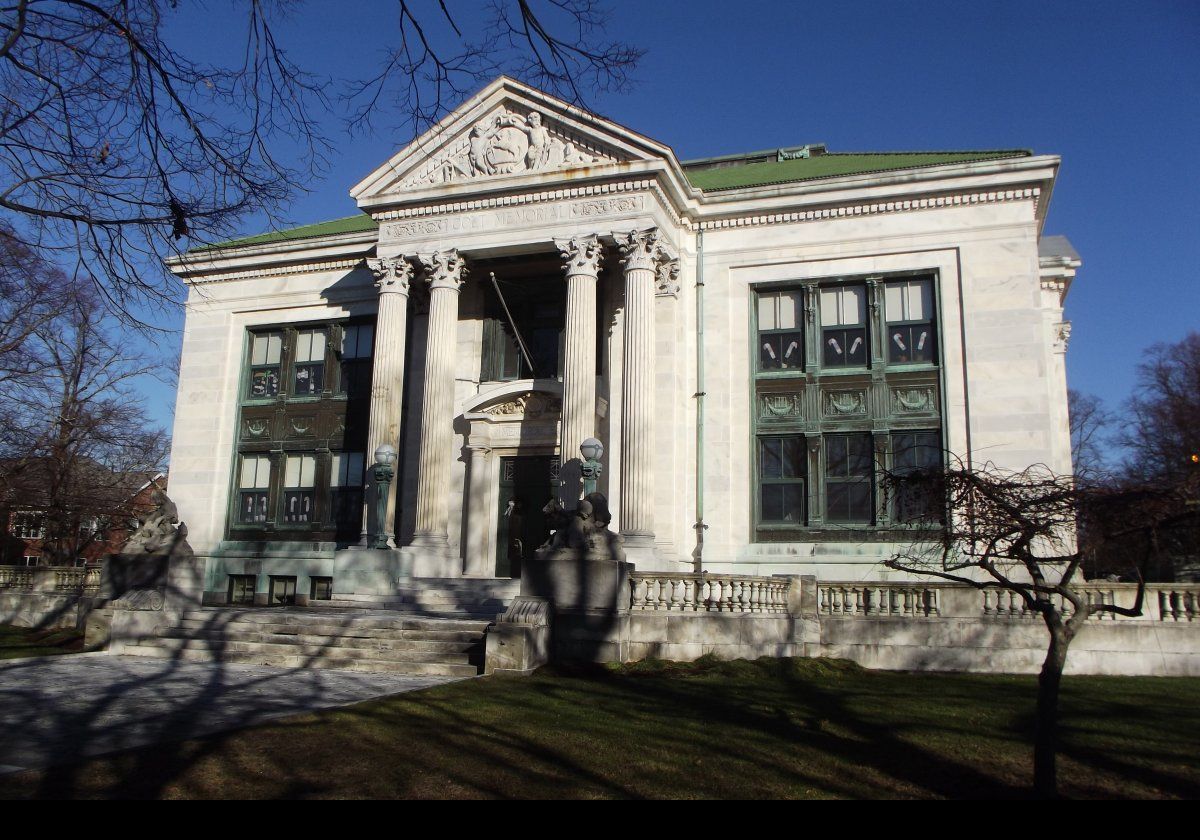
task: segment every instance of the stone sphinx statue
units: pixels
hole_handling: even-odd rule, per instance
[[[611,518],[606,497],[597,492],[584,497],[573,512],[566,511],[558,499],[553,500],[542,510],[554,532],[550,539],[538,549],[539,557],[545,552],[563,549],[585,552],[589,556],[619,561],[624,561],[625,557],[620,536],[609,529]]]
[[[558,610],[612,611],[622,608],[630,565],[626,562],[621,537],[610,529],[611,516],[606,498],[601,493],[592,493],[579,502],[574,511],[566,511],[556,499],[543,509],[548,521],[555,530],[550,540],[538,549],[534,558],[523,568],[521,595],[550,599]]]
[[[157,488],[152,492],[151,499],[155,506],[153,510],[143,517],[139,517],[139,527],[127,541],[123,550],[124,554],[153,553],[163,551],[170,551],[176,541],[186,535],[186,527],[179,522],[177,507],[165,492]]]

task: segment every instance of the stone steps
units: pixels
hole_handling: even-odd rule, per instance
[[[271,632],[190,632],[185,629],[172,629],[156,638],[162,640],[185,640],[208,644],[214,647],[244,643],[289,645],[306,648],[322,649],[334,646],[344,649],[426,652],[433,654],[450,654],[471,653],[479,644],[479,634],[454,634],[460,638],[446,639],[430,639],[423,635],[411,635],[398,638],[387,636],[362,637],[354,636],[335,637],[324,635],[279,633]]]
[[[490,624],[488,620],[424,617],[392,612],[389,617],[372,614],[360,617],[331,613],[313,612],[307,615],[283,612],[277,609],[266,609],[248,613],[225,615],[227,611],[216,609],[210,614],[202,616],[194,612],[185,613],[178,626],[196,630],[207,629],[238,628],[249,630],[268,628],[281,632],[297,632],[306,628],[316,631],[350,633],[371,630],[390,632],[481,632]]]
[[[327,653],[318,657],[233,651],[217,651],[194,649],[167,650],[142,644],[126,647],[121,654],[157,658],[167,658],[192,662],[215,662],[299,669],[316,668],[414,676],[443,676],[466,677],[479,675],[480,667],[474,664],[356,659]]]
[[[472,676],[479,673],[483,664],[485,635],[490,621],[461,616],[439,618],[402,611],[356,609],[240,608],[205,608],[186,611],[178,622],[155,637],[141,638],[122,648],[129,655],[209,662],[223,662],[291,668],[322,668],[418,675]]]
[[[474,652],[470,649],[446,652],[407,647],[382,649],[315,644],[296,644],[285,642],[266,642],[237,639],[224,639],[220,640],[172,637],[162,637],[152,640],[144,640],[138,643],[138,647],[155,647],[173,654],[182,650],[218,653],[260,654],[268,656],[299,657],[307,661],[334,658],[360,661],[371,660],[405,662],[423,662],[449,664],[462,664]]]
[[[394,610],[438,614],[463,614],[493,617],[506,609],[508,605],[520,592],[520,581],[505,579],[423,579],[420,583],[398,586],[393,596],[336,594],[332,600],[311,603],[310,606],[326,609],[334,609],[351,607]]]

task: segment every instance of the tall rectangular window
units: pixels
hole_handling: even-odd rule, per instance
[[[760,522],[769,523],[804,525],[806,494],[805,488],[806,462],[805,439],[801,435],[759,438]]]
[[[341,369],[341,392],[351,397],[366,396],[370,381],[374,339],[374,326],[370,324],[347,325],[343,330],[340,355]]]
[[[874,461],[871,434],[835,434],[825,436],[826,521],[837,523],[854,523],[869,524],[874,520],[873,491]]]
[[[270,398],[278,395],[280,386],[280,370],[282,355],[282,334],[278,332],[252,334],[251,339],[251,353],[249,373],[248,396],[252,399]]]
[[[265,524],[269,519],[269,493],[271,470],[271,463],[269,455],[243,455],[239,480],[239,521],[245,524]]]
[[[847,285],[821,288],[820,293],[820,306],[822,330],[822,366],[826,368],[847,367],[866,367],[868,357],[866,319],[866,289],[864,285]]]
[[[331,503],[335,524],[339,532],[351,532],[356,533],[361,529],[362,523],[365,476],[364,465],[364,452],[333,452],[332,456],[331,473]]]
[[[293,363],[294,373],[293,396],[320,396],[323,387],[325,362],[326,334],[325,329],[303,329],[296,332],[296,346]]]
[[[312,522],[315,516],[315,489],[316,457],[312,455],[287,455],[285,465],[283,501],[284,507],[284,521],[289,524],[300,524]]]
[[[803,314],[801,290],[760,292],[758,296],[758,353],[760,370],[801,370],[804,366],[804,349],[802,332]]]
[[[885,288],[885,315],[887,327],[888,362],[898,364],[933,363],[936,359],[932,281],[926,278],[886,283]]]
[[[892,455],[892,472],[895,486],[892,515],[898,523],[941,523],[944,518],[944,493],[940,480],[943,462],[940,435],[935,431],[893,433],[891,437]],[[911,483],[904,482],[907,477]]]

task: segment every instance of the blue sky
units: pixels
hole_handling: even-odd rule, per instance
[[[1114,408],[1129,394],[1143,349],[1157,342],[1174,342],[1198,327],[1200,238],[1200,2],[1170,2],[892,2],[786,3],[743,0],[737,2],[613,2],[609,34],[647,49],[630,92],[594,98],[593,110],[667,144],[683,159],[823,141],[834,151],[944,150],[1027,148],[1064,159],[1045,233],[1068,235],[1085,262],[1066,305],[1074,327],[1068,355],[1069,386],[1097,395]],[[294,12],[279,32],[298,62],[317,72],[340,78],[369,74],[394,27],[392,3],[376,0],[369,3],[310,2]],[[348,138],[331,122],[338,149],[327,176],[294,204],[290,219],[299,224],[353,214],[348,188],[412,138],[381,121],[374,136]],[[229,43],[224,3],[212,3],[204,15],[184,10],[171,29],[184,51],[201,58]],[[169,424],[171,393],[151,387],[152,413]],[[453,0],[450,8],[467,12],[477,4]],[[244,233],[260,232],[262,221],[251,218]]]

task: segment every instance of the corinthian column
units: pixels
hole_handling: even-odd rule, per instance
[[[654,537],[652,488],[654,400],[654,341],[656,277],[657,264],[662,256],[659,236],[656,228],[615,235],[621,252],[625,283],[625,315],[623,357],[623,369],[620,528],[632,560],[640,556],[649,559]]]
[[[368,260],[368,266],[374,275],[379,297],[375,329],[369,414],[368,445],[365,456],[367,464],[371,463],[376,449],[386,442],[399,451],[401,444],[399,439],[404,380],[404,361],[409,288],[414,268],[403,256],[389,258]],[[379,530],[393,540],[398,480],[389,484],[386,521],[377,525]],[[373,530],[367,520],[374,515],[374,486],[365,496],[364,536]]]
[[[582,491],[580,444],[594,433],[596,406],[596,311],[597,278],[602,258],[602,247],[595,235],[555,241],[564,260],[567,288],[562,414],[560,440],[562,500],[567,509],[574,509]]]
[[[412,546],[428,550],[428,554],[444,556],[448,554],[448,494],[451,470],[454,373],[459,294],[466,270],[457,251],[452,249],[418,257],[427,274],[430,290],[430,298],[421,425],[416,523]],[[417,572],[437,572],[418,561]]]

